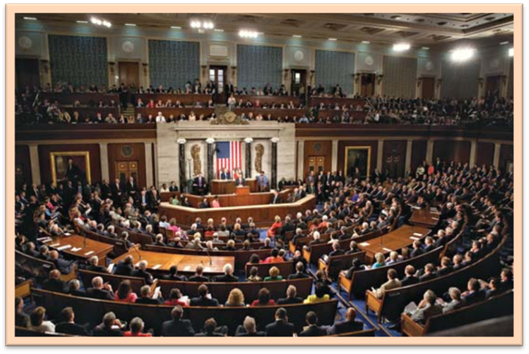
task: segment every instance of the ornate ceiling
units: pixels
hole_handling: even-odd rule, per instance
[[[242,29],[253,30],[264,33],[265,36],[287,36],[300,35],[308,39],[321,39],[336,38],[340,41],[358,42],[367,40],[373,43],[386,44],[404,40],[414,45],[433,45],[463,39],[478,39],[495,43],[513,38],[513,13],[358,13],[350,14],[346,13],[302,14],[269,14],[263,13],[241,14],[178,14],[174,13],[164,14],[32,14],[27,16],[37,17],[39,21],[61,24],[71,24],[79,20],[86,20],[95,15],[110,21],[116,26],[122,26],[126,23],[133,23],[140,27],[159,28],[167,28],[171,26],[181,26],[183,31],[192,31],[189,24],[191,19],[212,19],[217,29],[235,33]],[[24,14],[20,14],[16,18],[21,20]]]

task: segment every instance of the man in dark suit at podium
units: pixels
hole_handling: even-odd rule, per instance
[[[231,179],[231,177],[229,171],[227,172],[225,168],[222,168],[220,175],[220,179],[222,180],[226,180]]]
[[[236,177],[234,181],[235,181],[235,186],[237,187],[246,185],[245,184],[245,179],[242,174],[242,172],[239,172],[238,176]]]
[[[195,194],[202,195],[204,195],[206,193],[207,187],[207,183],[205,179],[200,172],[195,178],[193,182],[193,188],[195,192]]]

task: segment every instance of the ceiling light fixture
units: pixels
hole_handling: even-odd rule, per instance
[[[80,20],[79,20],[75,22],[78,22],[76,23],[83,24],[88,24],[88,21]]]
[[[513,57],[514,53],[514,48],[510,48],[508,52],[509,57]]]
[[[327,40],[332,41],[337,41],[337,39],[335,38],[330,38]]]
[[[406,51],[410,49],[410,44],[406,43],[396,43],[398,44],[394,44],[393,49],[394,51],[401,52]]]
[[[295,35],[297,34],[293,35],[294,38],[302,38],[302,35]]]
[[[224,32],[224,30],[222,29],[214,29],[215,32]]]
[[[171,26],[171,29],[180,29],[183,27],[179,26]]]
[[[505,41],[498,44],[503,45],[509,44],[509,41]]]
[[[370,44],[370,41],[367,41],[365,40],[361,42],[364,44]]]
[[[101,26],[101,25],[106,27],[109,28],[113,25],[109,22],[108,21],[99,19],[95,17],[92,17],[90,20],[91,23],[95,25]]]
[[[470,59],[474,56],[475,52],[475,49],[471,48],[459,48],[452,51],[451,58],[454,61],[458,62],[462,62],[466,61]]]
[[[135,27],[136,25],[137,24],[127,23],[126,22],[125,26]]]
[[[23,17],[24,20],[36,21],[38,19],[35,17]]]
[[[431,48],[427,47],[422,47],[423,50],[428,50]]]
[[[257,38],[259,34],[259,33],[255,31],[245,30],[240,30],[239,32],[239,36],[242,38]]]

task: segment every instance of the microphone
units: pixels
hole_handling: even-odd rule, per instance
[[[209,260],[209,265],[212,266],[212,259],[210,254],[209,251],[208,247],[206,245],[206,252],[208,256]]]
[[[141,254],[138,250],[136,246],[133,247],[133,248],[136,252],[138,254],[140,261],[142,259],[142,255]]]

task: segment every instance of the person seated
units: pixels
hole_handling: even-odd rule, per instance
[[[389,256],[385,261],[387,266],[394,264],[400,261],[398,253],[396,251],[392,251]]]
[[[153,277],[151,273],[147,272],[147,268],[148,262],[145,260],[141,260],[138,265],[138,269],[134,269],[131,273],[132,278],[133,277],[137,277],[144,278],[146,284],[151,285],[153,284]]]
[[[158,305],[164,303],[164,301],[161,295],[161,293],[159,294],[155,294],[153,295],[151,291],[151,286],[147,285],[145,285],[140,288],[140,298],[136,299],[135,303],[140,304]]]
[[[76,296],[85,297],[86,295],[86,293],[84,291],[80,290],[81,286],[80,281],[77,279],[73,279],[68,282],[68,289],[67,293],[71,295]]]
[[[124,327],[120,320],[116,318],[116,315],[112,312],[107,312],[103,317],[102,323],[98,325],[94,328],[92,332],[93,336],[102,336],[106,337],[119,336],[123,336],[122,328]]]
[[[91,298],[105,300],[114,300],[115,296],[111,286],[109,283],[104,283],[103,278],[98,276],[92,279],[92,287],[86,290],[86,296]]]
[[[285,261],[280,255],[279,257],[279,250],[275,248],[271,251],[270,256],[266,258],[263,262],[264,263],[281,263]]]
[[[408,314],[413,321],[417,322],[424,323],[431,317],[442,313],[442,307],[436,303],[437,297],[435,293],[431,290],[428,290],[424,293],[423,298],[415,310],[409,313]]]
[[[157,234],[155,237],[155,241],[153,245],[155,246],[166,247],[167,245],[163,242],[164,236],[161,234]],[[149,224],[148,226],[150,226]]]
[[[198,288],[198,297],[192,298],[190,302],[190,306],[208,306],[212,307],[220,305],[219,304],[218,300],[210,297],[207,285],[203,284],[201,284]]]
[[[465,291],[462,295],[463,300],[464,300],[467,306],[481,301],[485,299],[486,295],[486,292],[481,289],[481,287],[480,283],[477,279],[473,278],[472,278],[468,281],[467,286],[467,291]]]
[[[185,247],[185,249],[198,250],[203,250],[203,248],[201,244],[201,237],[200,233],[196,233],[193,237],[193,240],[188,242],[188,243]]]
[[[32,311],[30,315],[30,320],[29,324],[28,329],[38,332],[43,333],[55,333],[55,325],[50,321],[45,321],[46,313],[46,308],[39,306]]]
[[[448,274],[452,272],[452,266],[450,258],[449,258],[445,256],[441,260],[441,265],[438,269],[437,272],[438,276],[443,276]]]
[[[254,266],[255,267],[251,267],[250,272],[250,274],[247,279],[248,282],[261,282],[262,280],[262,279],[258,274],[258,268]],[[257,254],[256,256],[258,257]]]
[[[291,260],[294,263],[292,264],[296,264],[300,261],[303,265],[305,270],[306,269],[308,268],[308,263],[301,253],[301,250],[296,250],[294,253],[293,259],[292,257]]]
[[[146,334],[142,332],[144,328],[144,323],[142,319],[138,317],[136,317],[131,320],[130,326],[130,330],[123,333],[124,338],[125,337],[152,337],[152,333],[147,332]]]
[[[195,337],[223,337],[226,335],[217,331],[217,325],[216,321],[212,318],[210,318],[205,321],[204,328],[202,333],[195,334]]]
[[[209,279],[209,278],[203,275],[204,268],[202,265],[198,265],[196,268],[195,274],[188,279],[189,282],[200,282],[202,283],[211,281]]]
[[[374,269],[385,266],[385,258],[383,254],[379,252],[380,253],[376,253],[374,257],[376,262],[371,266],[371,269]]]
[[[505,291],[512,290],[513,288],[513,272],[509,269],[504,268],[500,274],[501,280],[499,284],[499,288],[501,291]]]
[[[130,280],[125,280],[120,283],[120,284],[115,294],[114,300],[118,302],[131,303],[132,303],[136,302],[137,298],[137,296],[132,290],[131,284]]]
[[[233,275],[233,267],[229,264],[225,264],[223,268],[224,273],[225,274],[214,277],[214,281],[217,282],[239,282],[238,278]]]
[[[83,336],[88,336],[91,334],[87,330],[85,326],[75,323],[75,314],[72,307],[65,307],[61,312],[61,319],[62,321],[57,324],[55,328],[56,333],[60,333],[72,335]]]
[[[323,336],[327,335],[327,331],[326,328],[318,326],[318,318],[315,312],[313,311],[309,311],[306,315],[306,322],[308,326],[299,334],[299,337],[319,336]]]
[[[125,257],[125,259],[121,261],[115,266],[113,270],[113,274],[118,275],[127,276],[131,276],[132,273],[134,269],[133,262],[133,256],[129,255]]]
[[[239,325],[236,331],[235,337],[253,337],[257,336],[260,337],[265,336],[265,332],[263,332],[257,331],[257,326],[254,318],[248,316],[244,319],[242,327]]]
[[[42,284],[42,288],[49,291],[56,292],[64,293],[67,292],[67,286],[65,282],[60,279],[60,271],[56,269],[55,269],[49,272],[48,279],[46,279]]]
[[[284,298],[278,299],[277,303],[278,305],[299,304],[303,303],[303,298],[299,297],[297,297],[297,288],[293,285],[289,285],[286,291],[286,298]]]
[[[20,297],[16,297],[15,300],[15,310],[16,308],[15,317],[15,325],[21,327],[28,327],[30,319],[28,315],[23,311],[24,303],[23,299]]]
[[[175,306],[171,312],[171,320],[163,322],[162,325],[161,335],[165,337],[180,337],[193,336],[195,333],[190,320],[182,319],[183,314],[184,312],[182,306]]]
[[[458,288],[454,287],[450,287],[448,291],[451,301],[446,303],[441,300],[441,304],[443,308],[442,310],[444,314],[445,313],[461,308],[466,305],[465,304],[465,303],[461,297],[461,292]]]
[[[415,268],[411,265],[407,265],[405,269],[405,276],[401,281],[401,286],[407,286],[416,284],[420,282],[419,278],[414,274],[416,273]]]
[[[172,265],[169,270],[169,274],[164,275],[163,278],[165,280],[183,281],[187,281],[187,278],[183,275],[178,275],[178,268],[176,265]]]
[[[228,251],[235,251],[238,249],[235,246],[235,240],[231,239],[227,241],[226,245],[223,249],[223,250]]]
[[[307,304],[312,303],[328,301],[330,297],[326,292],[326,290],[323,283],[316,283],[315,286],[315,293],[311,295],[310,295],[305,299],[303,303]]]
[[[218,195],[217,197],[216,195],[211,203],[211,208],[219,208],[221,207],[220,203],[218,199]]]
[[[258,299],[254,300],[251,304],[251,307],[260,306],[272,306],[276,304],[274,300],[269,297],[271,297],[270,292],[267,288],[261,288],[258,293]]]
[[[224,305],[226,307],[244,307],[246,306],[244,298],[244,295],[240,289],[236,288],[235,288],[230,291],[227,301]]]
[[[108,272],[107,268],[98,265],[99,263],[99,258],[96,256],[92,256],[89,261],[89,265],[87,268],[87,270],[97,272],[104,273],[108,273]]]
[[[429,263],[425,265],[424,269],[424,273],[423,275],[419,277],[420,282],[422,282],[434,279],[438,277],[438,275],[435,270],[436,270],[434,265],[431,263]]]
[[[264,245],[259,248],[260,249],[273,249],[273,247],[271,245],[271,239],[267,237],[264,241]]]
[[[387,272],[387,277],[388,281],[383,284],[382,284],[380,288],[375,290],[374,292],[376,296],[378,299],[382,299],[386,291],[397,288],[401,287],[401,282],[399,281],[397,271],[394,269],[389,269]]]
[[[331,327],[327,329],[327,334],[332,335],[340,334],[345,333],[349,333],[363,330],[364,324],[361,322],[356,320],[356,312],[354,308],[350,307],[346,309],[345,319],[347,320],[340,322],[336,323]]]
[[[170,292],[169,299],[166,300],[164,304],[166,305],[177,306],[187,307],[189,306],[187,302],[182,299],[183,297],[181,291],[177,288],[172,288]]]
[[[265,282],[270,281],[279,281],[283,280],[283,278],[280,274],[280,272],[278,268],[274,266],[275,267],[271,267],[269,271],[269,276],[264,278],[264,280]]]
[[[352,279],[354,272],[358,271],[362,271],[367,269],[365,265],[363,265],[360,259],[356,258],[354,258],[352,262],[352,267],[348,269],[346,273],[345,272],[345,277],[350,280]]]
[[[274,219],[274,223],[272,225],[267,231],[267,238],[274,239],[276,235],[276,234],[280,232],[282,226],[282,222],[280,217],[277,214]]]
[[[297,262],[296,265],[296,273],[292,274],[291,273],[288,277],[288,280],[297,279],[309,278],[310,276],[306,273],[305,272],[305,267],[303,263],[301,262]]]
[[[266,337],[291,337],[295,334],[295,329],[294,325],[288,322],[288,317],[286,308],[282,308],[277,309],[275,315],[275,321],[265,326]]]

